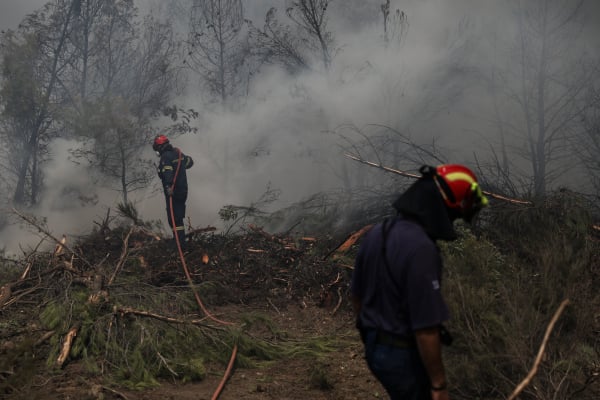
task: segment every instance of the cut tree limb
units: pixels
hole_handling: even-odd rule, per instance
[[[333,253],[340,252],[345,252],[349,250],[360,238],[374,226],[373,223],[365,226],[359,230],[355,232],[350,234],[341,244],[337,246],[323,257],[323,261],[330,257]]]
[[[74,339],[78,332],[78,327],[74,327],[70,329],[65,338],[62,349],[57,360],[57,365],[60,369],[63,366],[70,352]]]

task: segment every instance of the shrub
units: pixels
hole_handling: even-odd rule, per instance
[[[559,193],[544,205],[520,210],[517,215],[493,219],[489,228],[490,234],[479,239],[465,230],[458,241],[441,245],[445,256],[447,276],[444,291],[453,315],[449,326],[456,339],[446,358],[452,383],[463,399],[488,399],[505,398],[527,374],[533,364],[548,323],[562,301],[568,298],[570,303],[556,325],[546,348],[543,360],[533,381],[526,387],[520,399],[597,399],[599,387],[597,379],[600,344],[598,340],[600,300],[598,266],[599,244],[588,233],[591,222],[582,202],[567,193]]]

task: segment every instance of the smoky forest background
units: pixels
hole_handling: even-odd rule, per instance
[[[352,318],[348,289],[358,238],[343,250],[338,245],[360,230],[393,214],[391,203],[423,165],[462,163],[474,169],[491,202],[471,226],[458,224],[459,240],[440,244],[446,262],[444,289],[453,317],[449,324],[456,342],[444,350],[454,399],[505,399],[530,370],[553,314],[565,300],[569,301],[552,331],[535,376],[519,397],[523,399],[598,399],[600,395],[600,5],[595,0],[452,0],[41,0],[38,7],[0,34],[0,342],[12,344],[0,346],[0,394],[17,393],[28,366],[23,357],[43,342],[50,369],[74,324],[80,329],[69,355],[119,387],[142,390],[167,377],[189,382],[203,380],[209,363],[225,365],[232,342],[239,346],[238,366],[251,367],[262,361],[301,354],[318,359],[332,348],[344,350],[348,337],[327,336],[322,342],[290,343],[261,317],[244,315],[247,331],[261,324],[270,326],[269,342],[237,329],[208,330],[196,319],[185,319],[196,307],[182,277],[173,276],[178,260],[162,244],[170,235],[151,139],[163,133],[196,162],[188,172],[187,224],[192,253],[202,259],[195,276],[201,297],[211,305],[246,304],[264,297],[278,311],[289,301],[330,307],[329,295],[340,301],[334,312]],[[137,323],[136,329],[171,338],[169,343],[137,343],[116,316],[143,315],[154,317]],[[51,332],[42,342],[20,341],[19,306],[38,318],[36,332]],[[319,390],[332,389],[320,362],[312,375]],[[203,357],[185,353],[193,341]]]

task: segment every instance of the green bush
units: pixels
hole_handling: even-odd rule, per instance
[[[505,216],[496,218],[489,226],[489,234],[478,238],[468,231],[463,231],[460,240],[442,245],[446,266],[445,295],[453,316],[448,326],[457,340],[447,351],[446,361],[453,386],[461,399],[498,399],[507,397],[531,369],[549,322],[563,300],[570,299],[570,304],[559,319],[551,335],[541,364],[531,384],[526,387],[520,399],[596,399],[600,388],[593,374],[598,372],[598,355],[600,351],[598,310],[600,306],[598,259],[599,243],[588,234],[591,222],[581,203],[561,192],[544,206],[524,209],[511,218]]]

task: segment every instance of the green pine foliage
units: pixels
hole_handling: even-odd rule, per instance
[[[136,315],[121,315],[106,304],[93,304],[89,302],[87,289],[77,288],[69,293],[71,298],[48,301],[39,316],[45,329],[57,331],[50,340],[51,348],[47,357],[47,365],[51,368],[55,367],[57,358],[62,348],[62,339],[72,326],[77,325],[79,329],[69,353],[70,362],[81,361],[90,374],[102,374],[107,379],[130,389],[141,390],[158,385],[160,379],[175,379],[186,382],[203,380],[211,365],[222,369],[229,361],[233,347],[238,346],[236,361],[237,368],[257,367],[282,358],[322,358],[324,353],[344,347],[340,338],[316,337],[306,341],[294,341],[264,314],[252,313],[241,316],[242,322],[234,327],[213,326],[209,324],[173,323]],[[110,294],[114,304],[126,304],[139,310],[147,309],[152,312],[174,315],[191,315],[190,319],[197,319],[197,305],[188,288],[170,289],[148,287],[146,291],[133,293],[117,288]],[[269,332],[270,340],[261,339],[251,333],[256,330]],[[209,293],[212,285],[207,285]]]

